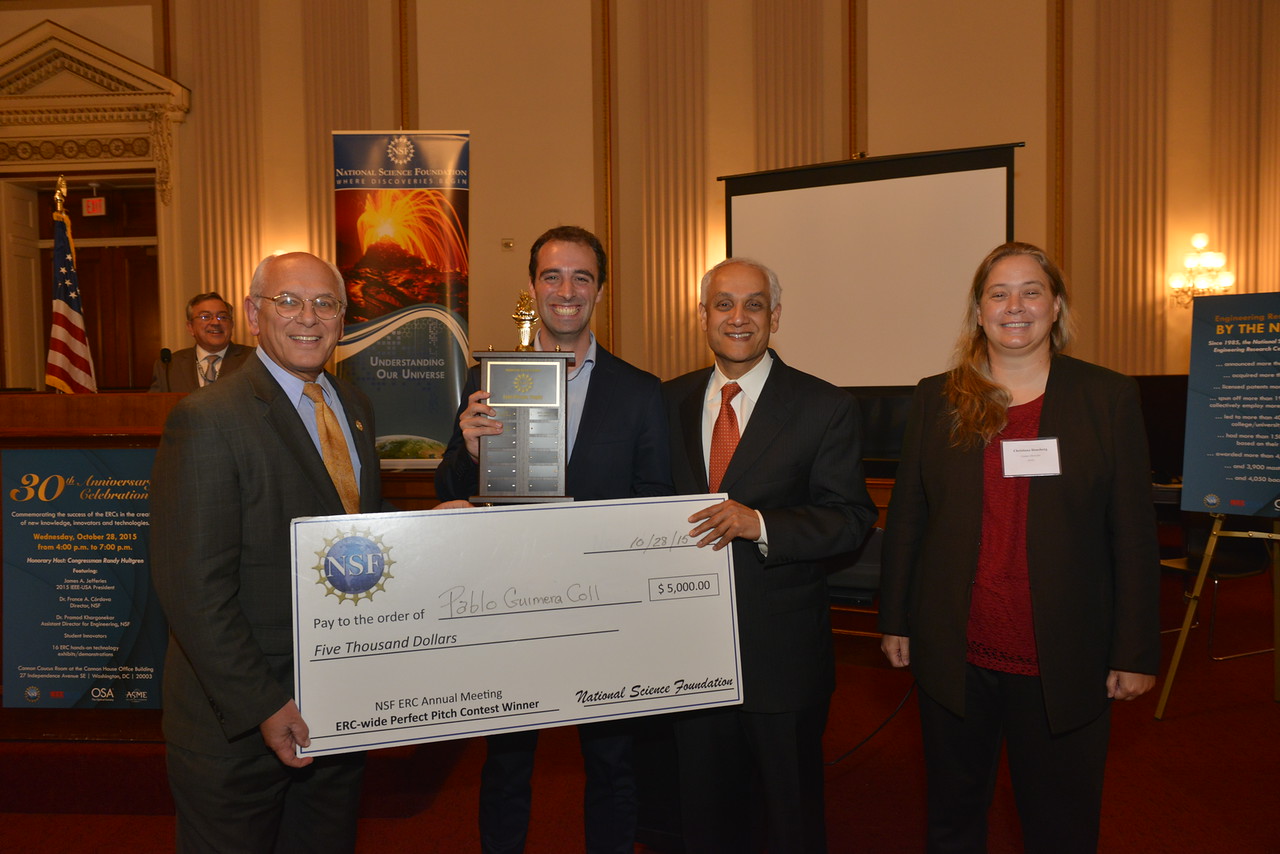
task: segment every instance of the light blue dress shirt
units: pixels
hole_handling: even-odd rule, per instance
[[[304,380],[290,373],[274,362],[262,347],[257,347],[256,353],[293,403],[318,453],[322,454],[316,421],[314,404],[303,392]],[[341,401],[325,374],[321,373],[317,380],[323,392],[325,402],[334,413],[342,430],[353,468],[356,484],[361,482],[361,463]]]

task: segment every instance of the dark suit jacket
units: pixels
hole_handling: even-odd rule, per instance
[[[171,637],[165,666],[163,730],[168,741],[190,750],[217,755],[249,755],[267,750],[256,727],[293,696],[290,523],[293,518],[345,513],[340,498],[299,415],[260,359],[252,358],[239,371],[178,402],[168,418],[152,471],[151,542],[153,580],[170,625]],[[382,510],[379,463],[374,450],[373,411],[367,398],[352,386],[331,376],[346,413],[361,461],[361,510]]]
[[[597,355],[566,476],[566,490],[575,500],[603,500],[672,494],[667,438],[658,379],[610,354],[597,343]],[[455,419],[454,431],[435,477],[436,491],[441,500],[468,499],[478,491],[478,467],[467,452],[460,427]],[[472,367],[458,414],[465,410],[469,396],[480,388],[478,367]]]
[[[795,711],[827,701],[835,682],[826,579],[830,558],[857,548],[877,516],[863,476],[856,400],[851,395],[818,378],[788,367],[775,355],[775,362],[724,476],[720,489],[734,500],[761,512],[767,529],[768,557],[762,557],[758,545],[742,539],[732,543],[738,608],[745,710],[755,712]],[[677,495],[708,492],[701,426],[702,410],[711,367],[669,381],[664,388],[672,447],[673,473]]]
[[[1034,625],[1045,701],[1053,730],[1065,731],[1094,719],[1107,705],[1105,682],[1109,669],[1155,674],[1159,665],[1158,594],[1159,570],[1147,446],[1136,385],[1132,379],[1067,356],[1053,358],[1042,408],[1039,436],[1058,438],[1062,475],[1031,478],[1027,508],[1027,555]],[[960,451],[949,446],[947,405],[942,393],[945,374],[923,379],[914,394],[884,540],[879,627],[885,633],[910,637],[911,667],[923,690],[954,713],[963,714],[969,592],[978,561],[983,503],[983,448]]]
[[[192,392],[200,388],[195,346],[173,352],[168,367],[158,358],[153,367],[153,379],[149,392]],[[241,367],[247,358],[255,352],[255,347],[231,343],[219,367],[219,379]]]

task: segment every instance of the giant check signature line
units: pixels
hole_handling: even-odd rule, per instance
[[[637,548],[631,548],[613,549],[593,551],[586,551],[581,554],[588,556],[595,555],[657,551],[670,551],[676,549],[688,549],[697,548],[696,544],[683,545],[649,546]]]
[[[643,604],[642,600],[625,600],[620,602],[602,603],[587,605],[569,605],[535,609],[513,610],[504,610],[484,613],[468,614],[457,614],[438,618],[441,622],[462,619],[471,619],[485,617],[498,617],[525,614],[532,614],[559,611],[580,610],[593,608],[612,607],[626,605],[636,605]]]

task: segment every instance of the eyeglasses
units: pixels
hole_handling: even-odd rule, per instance
[[[319,320],[334,320],[342,313],[345,304],[333,297],[325,296],[314,298],[304,298],[288,293],[283,293],[273,297],[263,296],[260,298],[272,301],[279,316],[286,318],[292,318],[301,314],[305,303],[310,302],[315,315]]]
[[[207,323],[215,319],[224,323],[231,321],[232,317],[227,313],[212,314],[207,312],[203,312],[193,316],[192,320],[198,320],[202,322]]]

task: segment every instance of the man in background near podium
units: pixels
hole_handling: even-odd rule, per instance
[[[712,268],[702,279],[698,316],[716,363],[668,382],[663,387],[669,421],[674,483],[678,494],[727,493],[730,498],[692,514],[690,535],[699,547],[732,548],[742,671],[743,704],[675,716],[685,850],[702,854],[759,851],[753,828],[765,825],[769,854],[811,854],[826,851],[822,741],[835,674],[826,577],[829,559],[857,548],[877,518],[863,476],[856,400],[848,392],[786,365],[767,345],[779,326],[781,290],[775,273],[755,261],[731,258]]]
[[[561,226],[543,233],[530,248],[529,287],[541,321],[534,349],[572,351],[576,356],[567,381],[566,490],[576,500],[604,500],[671,494],[669,458],[659,379],[620,360],[598,344],[588,325],[603,292],[607,267],[605,251],[596,236],[579,227]],[[632,854],[636,830],[637,801],[630,725],[627,720],[581,725],[579,734],[586,775],[584,803],[587,854]],[[531,778],[539,733],[530,731],[490,736],[481,782],[480,805],[481,847],[486,854],[523,852],[531,808]],[[479,437],[503,432],[494,409],[485,403],[490,393],[480,390],[479,369],[472,369],[457,424],[436,475],[436,492],[442,500],[468,499],[478,493]],[[536,555],[528,567],[536,572]]]
[[[171,629],[163,683],[163,728],[170,785],[176,807],[178,852],[350,852],[354,847],[364,754],[298,758],[294,747],[309,745],[309,730],[293,698],[293,664],[290,523],[293,518],[383,511],[371,402],[355,387],[323,371],[342,333],[344,280],[334,265],[303,252],[265,258],[255,272],[244,310],[259,347],[238,371],[177,402],[167,421],[151,475],[151,544],[153,581]]]
[[[192,392],[239,368],[253,351],[253,347],[237,344],[231,341],[235,323],[234,314],[229,305],[217,292],[196,294],[186,305],[187,327],[194,339],[196,345],[176,351],[167,360],[168,351],[164,350],[154,366],[150,392]]]

